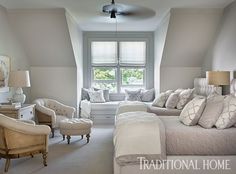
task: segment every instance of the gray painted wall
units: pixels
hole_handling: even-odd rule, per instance
[[[156,94],[160,93],[161,83],[160,85],[161,80],[160,73],[161,62],[163,54],[163,52],[166,40],[167,33],[169,25],[170,13],[168,13],[165,18],[164,17],[154,34],[155,41],[154,58],[154,85],[156,92]]]
[[[31,71],[31,79],[32,83],[31,90],[31,101],[37,98],[43,97],[56,99],[66,104],[77,107],[77,76],[76,61],[79,61],[77,54],[73,50],[72,43],[68,27],[67,20],[64,9],[45,9],[27,10],[21,9],[23,10],[9,10],[9,18],[19,39],[27,54]]]
[[[236,71],[236,2],[233,2],[233,3],[224,9],[224,12],[220,27],[214,41],[213,41],[212,45],[207,54],[205,60],[203,64],[203,70],[202,74],[205,75],[205,71],[210,70],[221,70],[232,71]]]
[[[69,31],[71,43],[72,43],[74,54],[75,59],[77,68],[77,111],[79,108],[79,106],[81,98],[81,89],[83,86],[83,33],[76,22],[74,18],[67,12],[66,13],[66,17]]]
[[[164,91],[168,89],[174,89],[182,87],[193,87],[193,79],[201,76],[201,71],[202,63],[204,59],[206,53],[214,37],[222,15],[222,9],[171,9],[170,13],[170,17],[169,24],[165,41],[164,48],[161,60],[160,69],[160,76],[159,80],[160,88],[160,92]],[[156,82],[154,83],[158,84],[158,78],[155,78]],[[163,26],[158,27],[164,27],[165,23],[163,23]]]
[[[24,49],[23,49],[21,44],[12,30],[11,24],[10,26],[9,21],[6,9],[4,7],[0,6],[0,54],[9,56],[11,60],[11,70],[15,70],[19,69],[24,70],[29,70],[29,64]],[[0,102],[6,102],[7,98],[11,97],[13,91],[11,88],[11,91],[7,93],[0,93]],[[26,89],[27,88],[23,88],[24,91],[27,96],[27,101],[31,100],[30,99],[30,88]]]

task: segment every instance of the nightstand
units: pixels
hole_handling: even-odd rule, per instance
[[[35,120],[35,104],[24,104],[20,107],[22,108],[0,108],[0,113],[12,118],[26,120]]]

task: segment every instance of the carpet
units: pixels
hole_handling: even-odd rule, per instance
[[[33,158],[29,157],[11,160],[11,164],[9,169],[8,174],[113,174],[113,145],[112,141],[113,131],[113,126],[104,125],[94,126],[91,134],[90,141],[87,145],[86,140],[86,136],[82,141],[81,136],[72,136],[70,145],[68,145],[66,140],[62,142],[62,137],[57,130],[55,136],[55,137],[49,139],[49,143],[48,166],[44,168],[42,161],[42,155],[35,155]],[[4,173],[5,159],[0,159],[0,173]]]

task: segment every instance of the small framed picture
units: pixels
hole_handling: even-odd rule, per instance
[[[0,91],[1,93],[5,92],[9,92],[8,82],[10,70],[10,59],[9,57],[4,55],[0,55]]]

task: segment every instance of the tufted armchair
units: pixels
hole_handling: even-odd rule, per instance
[[[64,119],[73,118],[76,110],[73,107],[67,106],[55,100],[43,98],[39,99],[37,99],[32,103],[36,104],[36,115],[39,124],[44,124],[50,126],[52,131],[52,137],[54,137],[54,129],[59,127],[60,121]]]
[[[4,115],[0,114],[0,159],[5,157],[6,161],[5,168],[5,172],[7,172],[10,164],[10,160],[16,158],[27,156],[32,156],[35,154],[42,153],[43,157],[43,162],[44,166],[47,166],[47,161],[46,163],[47,158],[48,146],[48,137],[50,133],[50,129],[48,126],[42,125],[36,125],[32,120],[31,122],[27,121],[21,121],[8,117]]]

